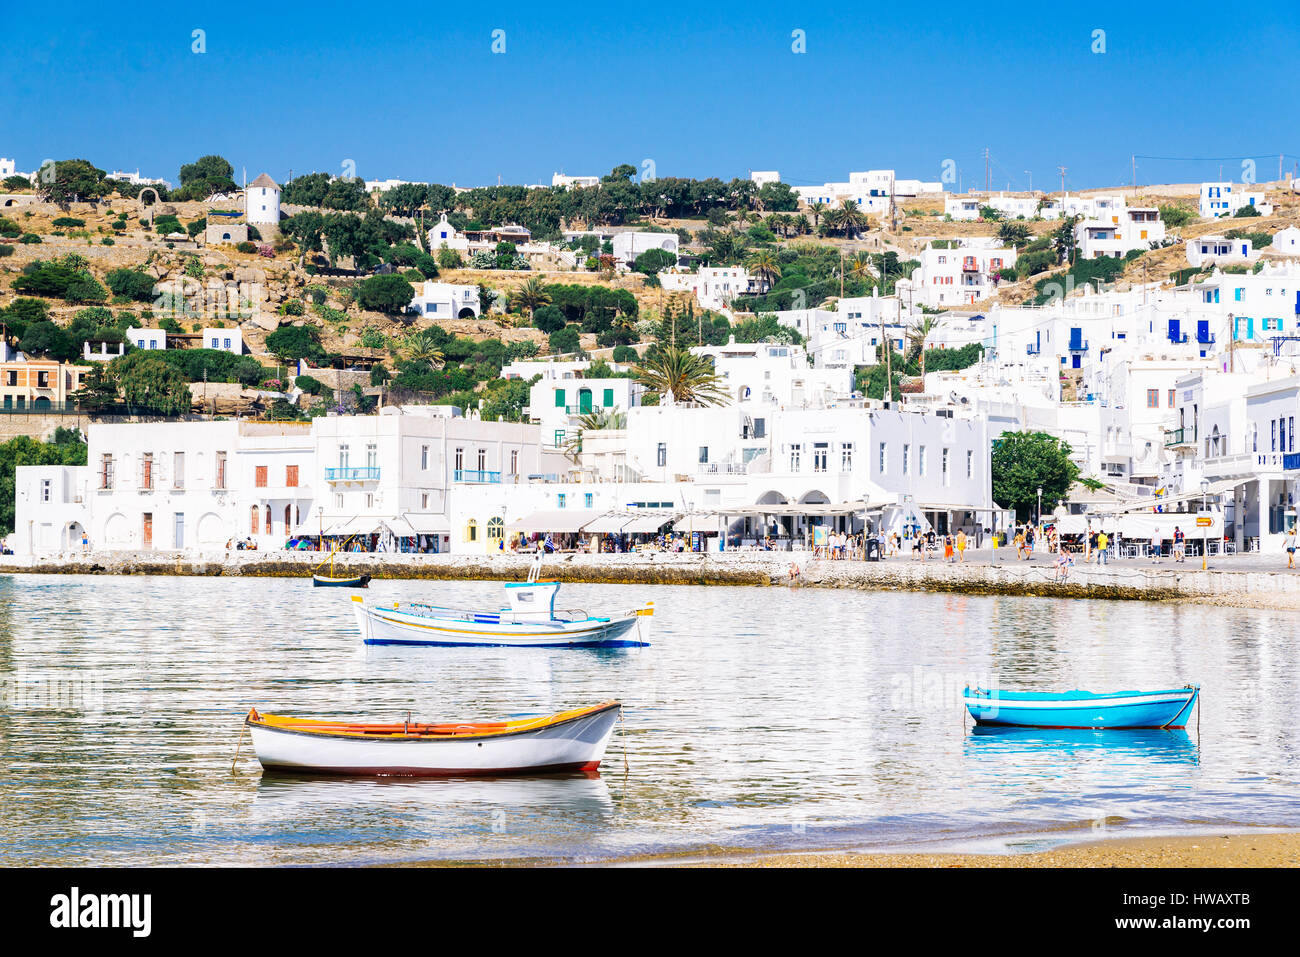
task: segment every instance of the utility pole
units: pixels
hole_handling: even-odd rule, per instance
[[[840,291],[839,293],[841,301],[844,296],[844,254],[841,248],[840,255]]]
[[[1233,313],[1228,313],[1228,320],[1229,352],[1230,359],[1229,368],[1229,372],[1235,372],[1235,321]]]
[[[1065,179],[1065,175],[1067,170],[1067,167],[1063,165],[1058,165],[1058,170],[1061,178],[1062,198],[1062,216],[1064,216]]]
[[[990,154],[989,148],[984,148],[984,154],[986,169],[986,195],[991,192]]]
[[[1136,179],[1136,169],[1135,154],[1133,154],[1131,158],[1132,166],[1133,194],[1135,198],[1137,194]]]

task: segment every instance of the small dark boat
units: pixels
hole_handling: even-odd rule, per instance
[[[369,573],[357,576],[335,577],[313,573],[313,583],[315,587],[348,587],[363,588],[367,587],[372,577]]]

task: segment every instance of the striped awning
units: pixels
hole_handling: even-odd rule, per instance
[[[560,509],[538,511],[507,524],[507,531],[528,533],[557,532],[578,532],[587,524],[604,514],[590,509]]]

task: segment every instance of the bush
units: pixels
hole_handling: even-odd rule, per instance
[[[324,359],[326,354],[319,340],[319,334],[315,328],[304,326],[290,326],[275,330],[266,337],[265,346],[270,353],[287,362],[305,359],[317,364]]]
[[[543,305],[535,310],[532,320],[534,327],[548,334],[556,332],[564,328],[567,323],[563,312],[556,305]]]
[[[111,237],[104,237],[101,241],[101,245],[106,246],[111,246],[115,245],[115,240]]]
[[[105,277],[106,283],[115,296],[124,297],[132,301],[149,302],[154,299],[154,287],[156,281],[153,276],[140,269],[119,268],[111,271]]]
[[[16,238],[23,234],[23,229],[15,222],[4,217],[0,217],[0,237],[9,238]]]
[[[306,375],[298,375],[294,381],[296,386],[303,391],[314,396],[319,396],[330,391],[326,385],[313,377]]]
[[[550,334],[548,341],[549,349],[552,354],[573,353],[580,351],[579,332],[573,327],[567,326]]]
[[[410,282],[400,276],[391,274],[371,277],[361,281],[355,288],[355,300],[364,308],[394,314],[402,313],[415,297],[415,291]]]
[[[53,227],[60,228],[80,228],[86,225],[85,220],[71,217],[59,217],[51,221]]]
[[[620,345],[613,348],[612,358],[615,363],[635,363],[639,361],[639,357],[635,349],[628,345]]]
[[[241,253],[250,254],[258,252],[256,244],[250,241],[245,241],[237,244],[236,246],[236,250]]]
[[[287,300],[278,306],[278,311],[280,315],[302,316],[305,311],[303,303],[298,300]]]
[[[638,255],[635,259],[633,269],[648,276],[657,274],[661,270],[676,265],[676,256],[664,249],[651,249]]]
[[[0,257],[11,256],[15,250],[15,246],[4,244],[0,244]]]
[[[362,347],[370,349],[381,349],[385,347],[388,341],[382,332],[373,326],[366,326],[361,332],[360,339],[360,343]]]
[[[41,244],[42,242],[41,238],[37,235],[32,233],[27,233],[21,237],[20,242],[24,244]]]
[[[463,263],[460,253],[445,247],[439,249],[437,257],[437,262],[438,266],[444,269],[452,269],[461,267]]]

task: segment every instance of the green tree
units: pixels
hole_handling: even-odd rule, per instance
[[[47,357],[62,361],[68,361],[77,357],[80,353],[80,346],[67,331],[49,321],[34,323],[27,327],[19,346],[22,351],[30,355]]]
[[[662,270],[676,265],[677,257],[667,250],[656,248],[645,251],[634,259],[633,269],[648,276],[655,275]]]
[[[405,352],[412,361],[424,363],[434,369],[444,361],[444,354],[441,346],[445,337],[438,335],[437,331],[431,327],[414,332],[406,337],[402,345]]]
[[[531,277],[515,290],[512,299],[527,311],[530,321],[534,320],[536,309],[551,303],[551,297],[541,279],[536,277]]]
[[[1167,227],[1181,227],[1196,219],[1198,215],[1197,210],[1180,204],[1167,204],[1159,206],[1159,214],[1161,219]]]
[[[532,322],[535,327],[543,332],[548,334],[556,332],[564,328],[567,323],[564,313],[555,305],[544,305],[537,309],[533,315]]]
[[[392,314],[399,314],[405,311],[415,297],[415,290],[411,283],[399,275],[389,274],[370,277],[358,283],[356,290],[356,301],[364,308]]]
[[[1079,468],[1069,457],[1072,450],[1062,439],[1040,432],[1007,432],[994,442],[992,457],[992,488],[994,501],[1002,507],[1014,509],[1018,520],[1025,521],[1033,517],[1037,507],[1037,489],[1042,488],[1042,514],[1050,514],[1067,495],[1071,486],[1079,476]]]
[[[124,401],[128,406],[157,415],[174,416],[187,412],[192,404],[188,379],[162,358],[146,350],[138,350],[110,361],[110,372],[115,376]]]
[[[88,202],[95,201],[111,192],[112,186],[105,182],[105,172],[93,166],[89,161],[82,159],[60,161],[43,166],[37,176],[37,186],[39,194],[44,200],[66,208],[72,202]]]
[[[154,291],[156,280],[152,275],[137,267],[115,269],[106,274],[105,281],[114,295],[140,302],[151,302],[155,298]]]
[[[265,340],[266,349],[273,355],[285,362],[295,362],[300,359],[306,359],[317,365],[325,358],[325,351],[320,344],[319,332],[312,326],[286,326],[278,329],[268,335]]]
[[[1004,221],[999,224],[998,231],[998,238],[1003,245],[1019,249],[1030,241],[1031,233],[1028,226],[1023,223],[1012,221]]]
[[[581,351],[579,336],[578,330],[571,326],[567,326],[550,334],[548,341],[550,352],[554,354],[576,353]]]
[[[219,155],[210,154],[197,159],[194,163],[182,165],[179,172],[181,188],[177,192],[175,198],[183,200],[204,200],[217,193],[233,193],[238,189],[233,180],[233,168],[229,162]]]
[[[15,479],[17,466],[65,465],[78,466],[87,465],[87,449],[79,434],[71,430],[61,429],[56,431],[55,441],[43,443],[26,436],[19,436],[0,445],[0,534],[8,534],[14,531],[16,496]]]

